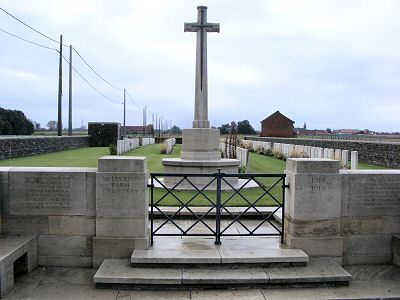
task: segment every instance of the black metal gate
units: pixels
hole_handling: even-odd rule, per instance
[[[215,236],[215,244],[220,244],[222,236],[280,236],[283,243],[284,221],[282,216],[280,225],[276,221],[274,216],[280,209],[283,217],[284,215],[285,188],[289,188],[285,183],[285,174],[227,174],[219,172],[210,174],[151,173],[150,191],[151,209],[150,217],[151,227],[151,245],[154,241],[154,236]],[[186,227],[179,223],[179,219],[183,214],[194,221]],[[244,219],[250,215],[257,223],[251,228],[245,224]],[[235,224],[240,225],[244,232],[233,232],[229,230]],[[260,232],[260,228],[268,223],[273,232]],[[205,232],[196,232],[195,228],[201,224]],[[166,184],[165,179],[174,177],[173,183]],[[238,185],[232,184],[232,178],[238,178]],[[200,185],[194,182],[200,178],[204,182]],[[203,207],[199,212],[196,208],[199,204]],[[164,209],[168,204],[170,209]]]

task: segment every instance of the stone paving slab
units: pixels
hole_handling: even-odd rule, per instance
[[[328,282],[349,282],[352,278],[351,274],[344,269],[332,259],[326,258],[311,258],[306,266],[302,267],[290,267],[282,268],[278,267],[264,269],[269,275],[271,283],[305,283]]]
[[[303,251],[299,249],[275,249],[253,250],[234,250],[225,248],[221,248],[219,251],[221,256],[222,263],[234,264],[237,263],[277,263],[275,262],[284,263],[302,263],[306,264],[309,258],[307,254]]]
[[[278,284],[283,285],[312,283],[310,284],[333,283],[348,283],[351,279],[351,275],[331,259],[312,259],[308,266],[288,267],[260,268],[255,266],[235,267],[204,267],[200,268],[190,267],[176,267],[172,268],[158,267],[147,268],[131,266],[128,260],[106,259],[94,277],[94,283],[115,284],[154,285],[164,285],[168,284],[185,285],[212,285],[219,284],[228,285],[253,286],[257,284],[274,285]]]
[[[201,289],[173,290],[158,289],[154,287],[150,290],[128,290],[116,289],[112,290],[96,289],[93,284],[86,284],[86,279],[79,283],[80,278],[87,278],[89,274],[93,274],[96,270],[85,268],[62,268],[56,267],[38,268],[30,274],[29,280],[25,277],[17,277],[14,289],[4,299],[8,300],[13,299],[71,299],[78,300],[97,299],[101,300],[138,299],[142,300],[155,299],[222,299],[226,300],[249,299],[273,300],[278,299],[294,299],[298,300],[307,299],[400,299],[400,287],[399,282],[400,268],[392,265],[362,265],[358,266],[344,266],[352,274],[354,279],[349,286],[312,288],[281,288],[271,289],[267,288],[241,289],[236,288],[228,289]],[[393,280],[388,280],[390,276],[394,275]]]
[[[199,269],[193,269],[183,268],[182,279],[182,284],[195,285],[200,285],[204,284],[208,285],[217,284],[225,284],[229,285],[236,284],[269,284],[269,278],[266,273],[262,268],[245,268],[241,269],[219,268],[213,268],[211,271],[209,268]]]
[[[181,284],[182,276],[182,270],[178,268],[170,268],[166,269],[156,268],[142,268],[132,267],[129,260],[115,259],[105,259],[94,276],[94,283],[121,284],[138,284],[142,285],[155,284],[159,285],[172,284]]]
[[[269,240],[264,238],[242,239],[233,239],[228,242],[224,241],[222,245],[215,245],[213,240],[197,239],[164,238],[148,250],[134,250],[131,257],[131,262],[135,264],[189,264],[193,263],[198,264],[255,264],[259,263],[270,264],[276,263],[281,264],[291,263],[306,264],[308,261],[308,255],[303,251],[299,249],[282,249],[276,246],[277,240],[267,241]]]
[[[209,250],[167,249],[153,249],[151,250],[134,250],[131,257],[131,262],[134,264],[144,264],[148,263],[153,264],[217,264],[221,263],[221,258],[218,250],[216,249]]]

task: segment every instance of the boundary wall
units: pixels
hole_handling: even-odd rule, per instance
[[[89,147],[89,136],[15,136],[0,136],[0,160],[2,160],[20,157],[34,155],[67,150],[86,147]]]
[[[315,147],[337,149],[345,149],[349,151],[357,151],[359,156],[359,162],[369,164],[391,168],[400,168],[400,143],[390,142],[362,141],[350,141],[338,140],[316,139],[285,138],[271,137],[256,137],[244,137],[245,140],[264,141],[264,142],[294,144]]]

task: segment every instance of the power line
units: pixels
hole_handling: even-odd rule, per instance
[[[40,44],[26,39],[18,36],[7,31],[0,28],[0,32],[1,31],[9,35],[19,39],[26,42],[33,44],[40,47],[56,51],[58,52],[58,50],[57,49],[46,46]]]
[[[10,13],[4,9],[0,7],[0,11],[1,10],[11,17],[25,26],[39,34],[48,39],[58,44],[60,44],[59,41],[56,40],[37,30],[24,22]],[[63,46],[68,47],[68,46],[63,44]]]
[[[90,66],[87,62],[79,53],[74,47],[73,49],[75,52],[89,68],[100,78],[105,82],[111,86],[112,87],[118,90],[123,90],[122,88],[116,87],[116,86],[112,84],[103,77]]]
[[[120,102],[109,97],[104,94],[93,85],[82,75],[72,66],[72,68],[86,83],[101,95],[106,99],[114,103],[118,104],[122,104],[122,102]],[[63,56],[62,56],[65,61],[69,64],[69,61]]]
[[[142,109],[143,109],[143,108],[136,104],[136,103],[130,95],[126,89],[126,93],[132,102],[137,108]]]

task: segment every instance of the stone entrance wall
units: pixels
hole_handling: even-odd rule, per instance
[[[324,159],[287,159],[287,182],[290,186],[286,196],[285,215],[286,226],[285,235],[285,240],[290,247],[302,249],[311,256],[325,256],[334,257],[340,262],[347,264],[390,263],[392,259],[392,241],[393,235],[400,232],[400,170],[339,170],[339,161]]]
[[[148,245],[148,202],[146,157],[122,157],[112,156],[99,159],[99,169],[91,168],[44,168],[0,167],[0,194],[1,198],[0,233],[31,234],[38,235],[38,264],[44,266],[98,266],[104,258],[129,258],[133,249],[146,249]],[[289,247],[303,249],[309,256],[332,257],[346,264],[381,263],[390,263],[392,258],[393,235],[400,232],[400,170],[339,170],[339,161],[324,159],[287,159],[287,182],[290,186],[286,193],[285,214],[285,241]]]
[[[38,264],[44,266],[92,266],[92,259],[93,237],[95,233],[95,179],[97,169],[93,168],[0,168],[2,216],[1,220],[3,233],[26,234],[38,234]]]
[[[148,245],[147,227],[148,213],[148,204],[146,159],[142,157],[119,157],[113,156],[100,159],[98,168],[54,168],[0,167],[0,202],[1,206],[0,223],[0,233],[25,234],[33,234],[38,235],[38,264],[44,266],[98,266],[99,259],[110,258],[129,258],[134,248],[145,249]]]

